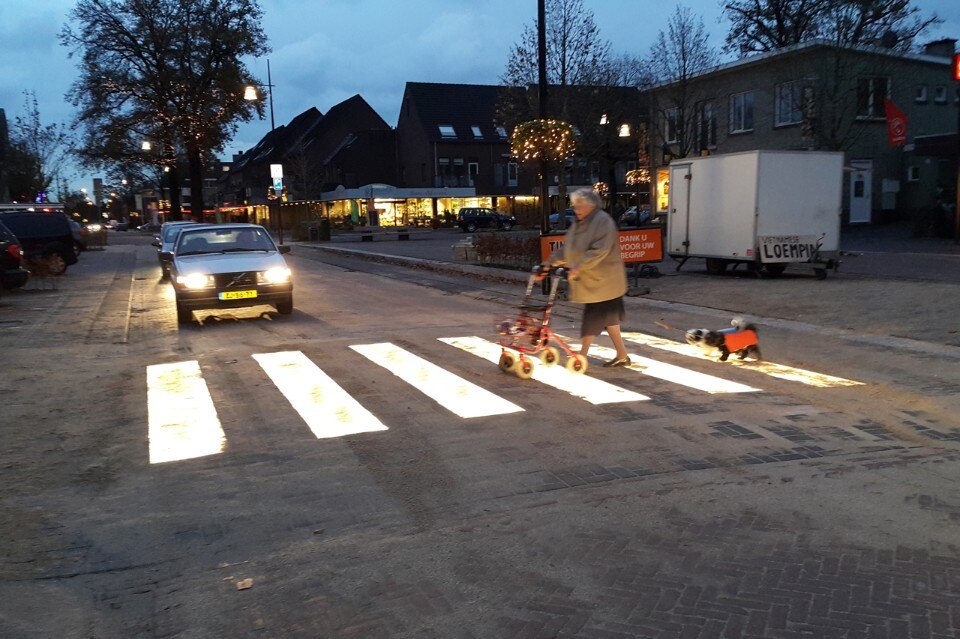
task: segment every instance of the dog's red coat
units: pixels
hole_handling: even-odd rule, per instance
[[[731,354],[751,346],[758,345],[758,337],[755,331],[751,330],[745,330],[741,331],[731,332],[724,334],[724,342],[726,348]]]

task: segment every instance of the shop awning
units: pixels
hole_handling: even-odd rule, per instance
[[[353,189],[338,188],[321,194],[321,201],[355,200],[362,199],[391,199],[400,200],[424,198],[461,198],[476,197],[476,189],[471,187],[465,188],[400,188],[385,184],[371,184]]]

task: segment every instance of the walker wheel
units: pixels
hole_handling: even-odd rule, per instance
[[[521,358],[517,363],[514,369],[514,373],[521,379],[530,379],[533,374],[533,364],[528,358]]]
[[[498,365],[501,371],[505,373],[511,372],[517,364],[517,360],[511,352],[503,351],[499,360]]]
[[[539,356],[542,363],[546,366],[551,366],[559,362],[560,358],[559,352],[557,348],[550,346],[546,346],[541,352]]]
[[[565,368],[570,372],[576,374],[581,374],[585,373],[588,367],[587,359],[581,354],[577,353],[568,357],[565,364]]]

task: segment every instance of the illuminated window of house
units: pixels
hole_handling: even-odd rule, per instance
[[[478,125],[474,125],[470,127],[473,134],[476,139],[482,139],[483,135],[479,126]]]
[[[456,138],[457,135],[453,126],[451,125],[438,125],[439,132],[442,138]]]
[[[503,126],[497,126],[496,129],[497,132],[500,138],[508,138],[506,130]]]

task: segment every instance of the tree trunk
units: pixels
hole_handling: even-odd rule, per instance
[[[204,222],[203,213],[204,206],[203,189],[203,161],[201,152],[199,146],[195,145],[188,145],[187,150],[189,165],[189,175],[191,199],[191,212],[196,222]]]
[[[170,171],[166,173],[168,181],[168,185],[170,197],[170,212],[168,218],[169,221],[178,221],[182,220],[181,194],[179,174],[176,163],[169,165]]]

